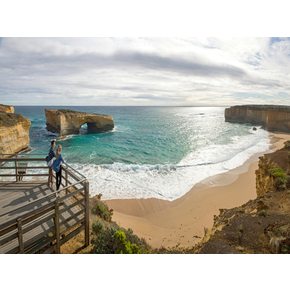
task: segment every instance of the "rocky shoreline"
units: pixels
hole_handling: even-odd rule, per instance
[[[264,128],[269,131],[283,132],[290,133],[290,106],[261,105],[241,105],[239,106],[234,106],[225,109],[225,121],[230,122],[245,123],[249,123],[255,125],[260,125]]]
[[[204,238],[194,251],[196,253],[290,253],[290,142],[287,141],[284,148],[272,153],[260,157],[258,170],[256,170],[256,178],[257,198],[246,203],[241,206],[230,209],[220,209],[220,214],[214,218],[214,224],[211,230],[205,230]]]
[[[114,124],[113,117],[108,115],[86,113],[69,110],[49,110],[45,110],[47,130],[52,132],[57,133],[61,136],[72,134],[78,134],[82,125],[87,123],[87,133],[97,133],[109,131],[114,128]],[[30,133],[31,121],[20,114],[16,114],[13,106],[0,104],[0,156],[14,155],[29,148],[30,140]]]
[[[19,114],[14,114],[14,107],[10,106],[0,105],[0,155],[13,155],[18,153],[23,150],[28,149],[30,141],[29,132],[31,124],[30,120],[26,118]]]

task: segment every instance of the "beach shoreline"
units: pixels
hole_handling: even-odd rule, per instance
[[[181,197],[175,200],[171,201],[162,200],[154,198],[144,199],[116,199],[106,200],[106,202],[114,211],[113,220],[123,227],[132,229],[139,237],[143,237],[153,248],[168,247],[191,247],[200,241],[204,234],[205,228],[211,228],[213,224],[214,216],[219,214],[219,209],[230,208],[242,205],[248,201],[256,198],[256,180],[255,171],[258,167],[258,162],[259,156],[278,150],[283,147],[284,142],[290,139],[290,134],[280,133],[269,133],[271,142],[270,149],[253,156],[240,166],[226,172],[209,177],[193,186],[191,190]]]

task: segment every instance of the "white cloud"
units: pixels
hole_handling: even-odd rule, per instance
[[[0,43],[0,102],[15,104],[61,105],[65,104],[84,105],[223,105],[250,103],[290,104],[290,87],[289,83],[290,69],[290,41],[286,39],[250,38],[238,39],[192,38],[194,39],[148,38],[3,38]]]

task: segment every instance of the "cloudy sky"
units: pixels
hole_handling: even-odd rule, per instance
[[[0,43],[0,103],[19,105],[174,105],[196,106],[246,104],[252,103],[265,104],[281,104],[290,105],[290,39],[282,38],[229,38],[225,39],[207,38],[91,38],[1,38]]]

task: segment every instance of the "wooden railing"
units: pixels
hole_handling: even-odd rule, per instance
[[[11,181],[16,180],[14,181],[19,181],[20,175],[24,175],[20,177],[48,177],[49,173],[49,170],[45,162],[44,158],[28,157],[14,157],[10,158],[0,158],[0,167],[1,171],[0,178],[0,182]],[[38,166],[34,165],[30,165],[30,163],[37,163]],[[33,170],[36,171],[38,172],[33,172]],[[6,171],[3,173],[1,172]],[[24,172],[22,173],[19,172]]]
[[[62,165],[62,181],[60,190],[55,190],[47,185],[51,192],[30,202],[22,204],[8,212],[4,212],[0,217],[0,253],[28,253],[51,252],[60,253],[60,247],[67,241],[79,233],[84,230],[85,234],[84,242],[84,246],[89,246],[89,184],[85,176],[84,176],[67,164]],[[44,177],[46,178],[43,182],[48,183],[49,171],[43,158],[27,157],[0,158],[0,188],[13,183],[19,185],[27,183],[27,176],[34,182]],[[19,169],[27,171],[20,178],[19,173]],[[18,166],[24,162],[27,162],[26,166]],[[0,209],[1,207],[1,196],[0,198]],[[53,178],[55,181],[55,176],[53,173]],[[12,216],[10,219],[6,218]]]

